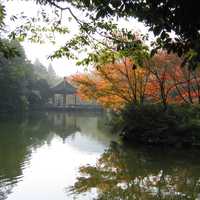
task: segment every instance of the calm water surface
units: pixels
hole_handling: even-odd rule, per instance
[[[46,113],[38,115],[34,114],[27,117],[0,117],[0,200],[54,200],[75,199],[86,200],[98,199],[107,200],[112,199],[120,200],[171,199],[200,199],[200,155],[199,150],[183,150],[163,149],[131,147],[117,143],[116,137],[108,132],[105,126],[106,117],[100,113],[92,113],[83,112],[79,113]]]

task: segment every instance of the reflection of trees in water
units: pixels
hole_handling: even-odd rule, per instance
[[[63,140],[77,131],[81,131],[81,127],[87,127],[87,124],[94,123],[89,121],[94,118],[98,114],[94,113],[79,112],[75,113],[73,112],[71,113],[54,113],[40,114],[36,113],[25,117],[19,117],[19,116],[11,118],[10,116],[1,118],[0,123],[0,200],[5,199],[9,193],[11,193],[12,189],[23,177],[23,168],[27,167],[30,161],[31,154],[33,149],[38,148],[47,143],[50,143],[51,139],[56,135],[60,136]],[[96,124],[93,125],[96,127]]]
[[[46,123],[45,118],[31,119],[23,118],[22,120],[10,119],[2,120],[0,123],[0,195],[2,200],[4,195],[6,197],[10,193],[13,186],[17,184],[22,178],[23,174],[22,172],[23,168],[28,166],[31,154],[32,149],[43,145],[49,132],[48,124]]]
[[[82,134],[87,134],[87,136],[99,142],[100,143],[108,145],[109,144],[111,140],[115,140],[116,139],[116,135],[111,134],[108,127],[106,125],[107,121],[108,123],[106,116],[104,112],[99,112],[98,114],[89,116],[89,113],[87,117],[81,116],[77,119],[77,122],[81,129]]]
[[[7,184],[0,181],[0,200],[4,200],[8,198],[9,193],[10,194],[13,187],[12,185],[7,185]]]
[[[109,112],[104,112],[106,113],[102,113],[102,115],[98,118],[98,122],[97,125],[98,129],[102,131],[103,132],[110,133],[110,127],[111,129],[110,125],[111,117]]]
[[[162,199],[166,200],[185,199],[196,199],[200,193],[200,162],[198,160],[200,152],[190,151],[192,152],[177,150],[180,152],[172,151],[161,151],[158,149],[155,151],[151,149],[131,149],[120,146],[113,142],[110,147],[102,154],[95,166],[83,166],[79,169],[81,174],[77,179],[76,183],[70,189],[71,192],[76,195],[90,191],[93,189],[97,190],[97,199],[127,200],[142,199],[147,200]]]
[[[7,118],[0,121],[0,180],[5,177],[9,182],[15,177],[20,177],[22,174],[22,168],[25,162],[26,166],[30,158],[32,148],[38,148],[44,144],[53,137],[52,133],[58,135],[64,139],[70,135],[80,130],[80,126],[84,126],[85,122],[89,123],[88,118],[89,114],[86,115],[87,117],[84,119],[85,113],[82,115],[84,120],[82,124],[81,122],[81,113],[48,113],[48,115],[31,115],[28,117],[22,118],[18,117],[13,119]]]

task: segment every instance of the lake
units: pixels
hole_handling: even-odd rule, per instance
[[[105,113],[97,112],[49,112],[45,113],[33,113],[26,116],[0,116],[0,200],[69,200],[73,199],[84,200],[101,199],[121,200],[180,199],[200,199],[200,154],[198,149],[173,149],[172,147],[164,148],[141,147],[141,146],[122,144],[115,134],[110,134],[106,125],[107,119]]]

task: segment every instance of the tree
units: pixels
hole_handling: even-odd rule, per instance
[[[144,56],[143,66],[136,65],[133,59],[120,57],[113,61],[113,56],[117,54],[102,54],[103,59],[98,59],[98,63],[95,65],[95,69],[89,74],[79,74],[72,77],[72,81],[76,84],[79,89],[79,95],[84,99],[96,99],[101,104],[106,107],[117,108],[117,109],[122,108],[127,104],[140,105],[147,103],[162,104],[166,110],[169,103],[170,104],[196,104],[200,103],[200,71],[197,67],[195,70],[191,70],[188,66],[181,67],[182,59],[176,55],[161,51],[150,58]]]
[[[0,104],[1,110],[6,110],[8,109],[13,110],[26,109],[28,105],[27,98],[26,99],[27,92],[28,94],[27,88],[29,81],[33,78],[33,74],[31,65],[29,61],[27,61],[24,51],[22,47],[18,42],[14,41],[10,42],[5,40],[4,43],[9,46],[17,49],[21,56],[15,57],[8,59],[2,54],[0,56],[0,90],[4,92],[0,92]]]
[[[117,25],[112,23],[114,17],[122,17],[124,18],[135,17],[149,27],[149,31],[153,31],[158,40],[152,44],[154,48],[151,53],[155,53],[159,49],[165,49],[169,52],[178,53],[179,56],[184,56],[183,64],[189,62],[191,68],[196,68],[200,60],[200,46],[199,44],[200,36],[199,32],[200,28],[199,24],[200,20],[198,9],[198,2],[186,2],[182,0],[171,0],[167,1],[163,0],[159,1],[149,1],[143,0],[139,1],[119,0],[102,1],[96,0],[68,0],[66,1],[36,0],[36,3],[45,4],[49,4],[55,8],[55,16],[50,20],[51,17],[43,10],[40,17],[31,19],[26,18],[26,22],[18,27],[17,30],[11,33],[9,37],[14,37],[19,36],[18,39],[22,40],[27,37],[33,41],[40,42],[42,30],[46,32],[57,32],[65,34],[69,31],[61,22],[62,18],[62,12],[68,11],[79,26],[79,34],[76,35],[58,50],[52,57],[66,56],[72,58],[78,58],[71,52],[75,51],[79,51],[81,47],[90,45],[91,46],[96,47],[102,43],[95,34],[105,39],[111,39],[116,42],[115,38],[113,36],[113,30],[116,30]],[[73,12],[73,7],[80,9],[85,14],[85,18],[79,19]],[[1,3],[0,10],[0,24],[3,25],[4,19],[6,12],[4,7]],[[46,27],[36,26],[34,22],[38,22],[38,20],[43,20],[47,25]],[[17,16],[13,16],[11,20],[16,20]],[[52,35],[49,37],[52,42]]]
[[[109,63],[99,66],[93,71],[89,74],[76,75],[72,76],[72,81],[78,86],[79,90],[79,95],[84,99],[94,99],[98,101],[102,105],[116,109],[122,108],[126,104],[132,104],[130,103],[139,104],[143,104],[145,96],[146,88],[149,75],[149,72],[144,70],[141,68],[135,68],[133,63],[129,58],[124,58],[117,62],[113,63]]]
[[[33,65],[33,67],[34,73],[36,77],[38,80],[42,79],[47,81],[47,82],[50,86],[54,86],[60,79],[56,74],[51,64],[49,64],[48,68],[42,64],[39,60],[40,59],[36,59]]]
[[[110,0],[109,3],[105,0],[101,1],[97,0],[82,0],[64,1],[67,5],[63,7],[63,2],[59,5],[60,1],[38,0],[37,2],[44,4],[49,4],[63,11],[69,11],[69,12],[79,24],[81,29],[87,31],[92,32],[91,30],[99,32],[97,27],[105,29],[105,22],[104,27],[100,21],[103,18],[122,17],[126,18],[131,17],[136,17],[139,21],[143,22],[148,26],[150,31],[153,31],[154,35],[158,37],[154,47],[154,52],[158,49],[162,48],[167,50],[168,52],[172,52],[176,53],[180,56],[184,55],[185,57],[183,64],[189,61],[190,63],[190,67],[195,68],[198,64],[200,60],[200,47],[199,43],[200,39],[200,32],[199,34],[200,26],[200,20],[198,6],[198,2],[193,2],[181,0],[171,0],[167,1],[163,0],[159,1],[149,1],[143,0],[139,1],[133,0],[134,1],[124,0]],[[88,23],[84,21],[77,18],[72,11],[69,5],[69,3],[73,6],[83,11],[85,11],[90,21]],[[174,31],[175,36],[170,35]]]
[[[171,91],[174,87],[174,83],[171,79],[169,72],[169,71],[178,66],[180,67],[181,65],[181,59],[179,59],[176,55],[172,54],[168,54],[165,52],[160,52],[156,54],[149,60],[149,62],[145,67],[147,71],[151,74],[149,80],[147,88],[147,99],[148,97],[155,102],[161,102],[163,105],[166,110]]]
[[[52,94],[51,95],[50,87],[49,85],[45,79],[41,79],[37,80],[37,79],[33,81],[30,87],[31,89],[30,93],[28,97],[28,102],[29,100],[30,107],[35,108],[44,106],[48,101]]]
[[[188,66],[182,67],[179,65],[178,65],[173,68],[170,69],[169,74],[171,81],[173,81],[173,86],[172,90],[174,93],[174,94],[169,100],[173,102],[178,103],[195,104],[200,103],[200,69],[198,68],[191,70]]]
[[[6,15],[6,11],[4,6],[0,3],[0,53],[3,57],[7,58],[11,58],[17,56],[21,55],[19,54],[21,53],[16,50],[18,49],[13,46],[7,43],[9,42],[5,40],[6,39],[2,37],[1,34],[3,35],[2,33],[6,34],[5,33],[5,25],[4,20]]]
[[[48,77],[48,72],[46,67],[41,63],[39,59],[36,59],[34,63],[33,64],[34,72],[37,78],[40,79],[46,79],[47,81]]]
[[[50,63],[47,70],[48,72],[48,82],[50,85],[54,85],[58,82],[59,78],[58,78],[54,69],[52,65]]]
[[[37,69],[38,74],[42,75],[48,75],[47,70],[45,74],[46,67],[40,65],[38,60],[37,66],[31,64],[27,59],[23,48],[18,41],[12,41],[4,40],[4,44],[5,42],[8,46],[16,48],[20,55],[21,56],[17,56],[7,59],[3,54],[0,54],[0,91],[2,91],[0,94],[0,112],[15,111],[24,111],[34,106],[32,105],[42,106],[47,103],[50,96],[50,91],[49,86],[46,80],[44,80],[36,75],[34,70]]]
[[[162,103],[166,109],[168,103],[172,103],[181,104],[179,103],[192,104],[196,104],[200,102],[199,99],[200,78],[199,67],[193,70],[187,65],[183,67],[181,66],[182,60],[181,58],[174,54],[167,54],[167,52],[159,52],[152,57],[148,62],[150,62],[144,67],[150,72],[150,77],[148,82],[146,92],[147,90],[146,96],[154,102],[162,102]]]

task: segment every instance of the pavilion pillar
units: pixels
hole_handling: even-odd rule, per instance
[[[73,96],[75,97],[74,100],[75,106],[77,103],[76,95]]]
[[[55,94],[53,94],[52,99],[52,104],[55,105]]]
[[[67,99],[66,98],[66,94],[63,94],[63,105],[66,106]]]

